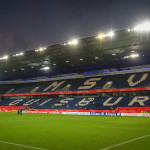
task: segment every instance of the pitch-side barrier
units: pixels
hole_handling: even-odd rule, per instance
[[[0,106],[0,112],[14,112],[18,110],[19,108],[23,109],[23,113],[31,113],[48,114],[55,114],[78,115],[88,115],[105,116],[133,116],[146,117],[150,117],[150,107],[119,107],[118,110],[75,110],[57,109],[59,110],[55,109],[25,109],[25,107],[23,106]]]

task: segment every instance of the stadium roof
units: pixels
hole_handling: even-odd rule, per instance
[[[45,48],[41,48],[18,53],[14,55],[5,56],[0,58],[0,79],[3,80],[18,78],[32,77],[48,75],[65,73],[80,72],[92,70],[111,68],[120,68],[130,66],[141,65],[146,64],[150,64],[150,58],[149,60],[150,52],[150,32],[146,30],[141,30],[140,25],[139,27],[120,30],[114,32],[110,32],[106,34],[101,34],[97,36],[93,36],[85,38],[70,41],[70,42],[53,45],[49,46]]]

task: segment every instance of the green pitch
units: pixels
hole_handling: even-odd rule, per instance
[[[0,113],[0,150],[62,150],[122,150],[150,150],[150,118],[142,117],[122,117],[88,116],[62,115],[36,114],[30,114],[16,115],[16,113]]]

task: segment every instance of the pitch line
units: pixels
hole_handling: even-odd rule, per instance
[[[149,136],[150,136],[150,134],[143,136],[136,138],[135,138],[131,140],[126,141],[115,145],[113,145],[99,150],[107,150],[121,145],[135,141],[140,139],[145,138]]]
[[[9,145],[13,145],[17,146],[22,147],[33,149],[40,150],[47,150],[49,149],[45,149],[37,147],[30,146],[21,144],[13,143],[12,142],[0,141],[0,143],[9,144]]]

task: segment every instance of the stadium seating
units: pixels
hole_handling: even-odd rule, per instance
[[[97,110],[114,110],[118,108],[119,107],[150,107],[150,96],[137,96],[127,97],[123,96],[105,97],[107,96],[101,97],[77,97],[71,98],[69,97],[64,99],[62,98],[55,97],[53,96],[52,98],[36,99],[22,99],[24,98],[16,99],[12,99],[4,100],[0,101],[0,106],[19,106],[34,107],[40,109],[78,109]]]
[[[132,88],[145,87],[149,87],[150,85],[150,80],[149,75],[150,77],[150,72],[143,73],[125,74],[113,75],[101,76],[85,77],[81,78],[63,79],[52,80],[42,81],[36,81],[20,83],[15,83],[15,84],[10,82],[6,84],[0,84],[0,94],[11,94],[30,93],[44,93],[48,92],[67,91],[83,91],[88,90],[107,89],[115,89]]]

